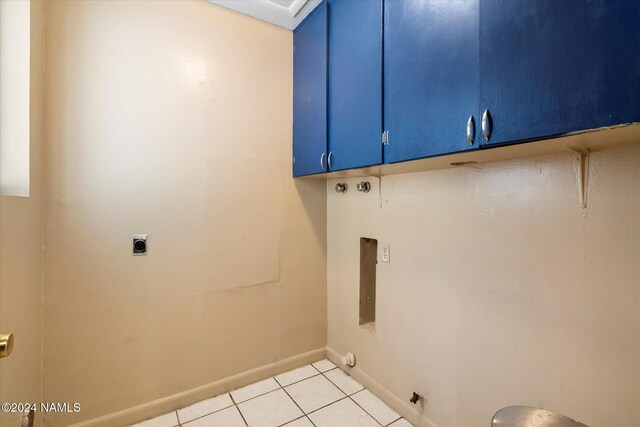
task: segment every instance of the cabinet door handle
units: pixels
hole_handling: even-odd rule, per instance
[[[320,160],[321,169],[324,170],[325,170],[324,161],[325,154],[324,151],[321,155]]]
[[[490,141],[489,140],[491,136],[491,132],[489,129],[491,118],[490,113],[488,109],[485,109],[485,110],[482,117],[482,132],[484,137],[486,141]]]
[[[13,349],[13,345],[14,339],[13,334],[8,334],[0,333],[0,358],[6,357],[10,355]]]
[[[329,152],[328,159],[328,169],[331,170],[332,168],[332,163],[331,161],[333,154],[332,152]]]
[[[467,139],[470,145],[474,145],[475,135],[475,123],[473,115],[471,115],[468,120],[466,127],[466,133]]]

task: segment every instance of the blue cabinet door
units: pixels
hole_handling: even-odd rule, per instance
[[[329,148],[330,171],[341,170],[380,164],[382,160],[381,134],[382,130],[382,0],[330,0],[329,7]]]
[[[326,171],[327,143],[327,87],[328,21],[327,4],[323,3],[316,8],[294,32],[293,106],[293,176],[300,176],[320,173]]]
[[[488,123],[489,141],[482,140],[484,145],[501,144],[549,137],[575,131],[631,122],[640,121],[640,0],[481,0],[480,18],[481,26],[480,49],[482,110],[488,109],[490,119]]]
[[[384,157],[385,162],[395,162],[456,152],[477,148],[479,143],[475,130],[479,121],[479,0],[386,0],[384,10],[384,127],[389,133],[389,144],[385,146]],[[473,121],[469,127],[471,143],[467,137],[467,124],[472,116]]]

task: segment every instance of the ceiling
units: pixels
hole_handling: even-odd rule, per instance
[[[284,7],[289,8],[292,4],[295,1],[293,0],[270,0],[273,2]]]
[[[212,3],[242,13],[273,24],[292,30],[322,1],[320,0],[206,0]]]

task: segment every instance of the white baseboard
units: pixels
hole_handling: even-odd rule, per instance
[[[124,426],[139,422],[195,403],[200,401],[270,377],[326,358],[326,348],[323,347],[315,350],[288,358],[241,373],[188,390],[146,403],[75,424],[69,427],[103,427]]]
[[[349,374],[368,389],[375,395],[383,401],[404,418],[416,427],[439,427],[438,425],[423,414],[423,408],[421,404],[415,405],[409,403],[393,393],[366,373],[356,366],[352,368],[346,367],[341,363],[341,355],[331,348],[327,346],[327,358]]]

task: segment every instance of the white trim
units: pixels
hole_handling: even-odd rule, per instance
[[[309,0],[294,0],[294,1],[289,8],[290,15],[293,17],[297,17],[296,16],[308,1]]]
[[[321,3],[321,0],[294,0],[288,8],[269,0],[207,0],[209,2],[235,11],[291,30],[295,29],[310,12]]]
[[[161,415],[235,389],[273,376],[323,359],[327,356],[325,347],[288,358],[197,387],[146,403],[71,425],[70,427],[104,427],[116,425],[128,425]]]

